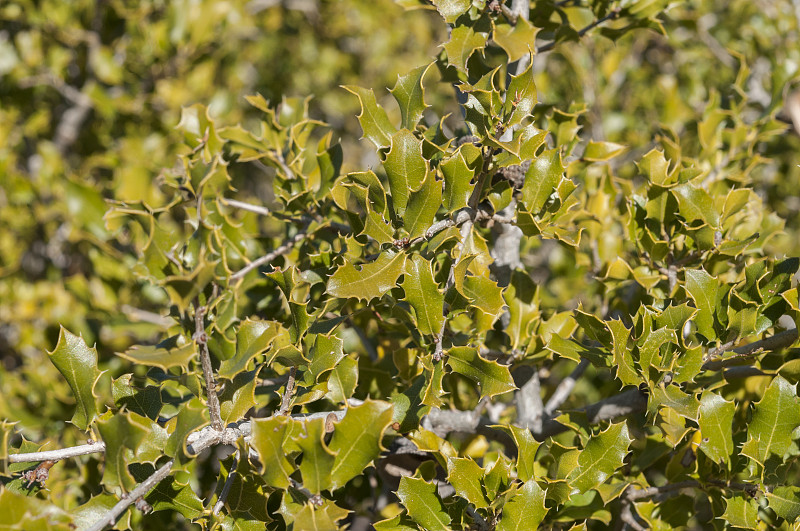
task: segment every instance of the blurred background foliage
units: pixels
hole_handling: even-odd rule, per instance
[[[142,201],[155,208],[166,202],[157,184],[187,148],[177,127],[182,108],[201,102],[220,125],[254,124],[258,113],[243,97],[260,92],[273,105],[285,97],[310,96],[310,116],[330,124],[344,148],[344,171],[376,164],[374,149],[359,140],[358,101],[340,85],[374,87],[380,103],[399,116],[385,87],[393,86],[398,75],[429,62],[447,39],[447,27],[434,10],[410,10],[390,0],[186,0],[182,1],[78,0],[10,1],[0,4],[0,363],[0,418],[15,418],[28,439],[58,438],[64,446],[85,436],[68,423],[74,398],[45,353],[55,347],[60,325],[96,344],[103,368],[118,376],[124,361],[113,355],[136,343],[149,343],[164,327],[165,293],[130,273],[136,261],[128,233],[106,229],[107,200]],[[631,146],[614,164],[618,177],[635,179],[637,162],[654,147],[679,149],[681,156],[729,181],[750,181],[784,233],[763,243],[767,256],[798,255],[800,169],[800,111],[791,109],[800,65],[800,2],[789,0],[694,0],[682,2],[649,2],[656,11],[669,6],[659,19],[662,27],[644,28],[618,36],[609,28],[536,57],[534,64],[540,115],[568,124],[566,132]],[[541,242],[533,237],[522,259],[543,285],[543,307],[563,307],[580,296],[590,264],[574,264],[558,245],[539,253]],[[573,27],[584,27],[594,16],[585,1],[558,1]],[[437,114],[460,113],[453,94],[429,90],[427,97]],[[258,184],[258,168],[248,180],[253,203],[269,204],[271,191]],[[66,483],[67,494],[50,498],[66,507],[88,487]],[[588,401],[598,398],[590,377],[577,389]],[[75,477],[74,464],[59,469],[64,478]],[[543,42],[553,40],[546,27],[536,37]],[[457,114],[445,122],[455,130],[461,126]]]

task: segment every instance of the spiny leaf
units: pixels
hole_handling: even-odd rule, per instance
[[[428,107],[425,103],[424,98],[424,89],[422,84],[422,80],[428,70],[434,63],[415,68],[403,76],[399,76],[394,88],[390,91],[400,107],[401,117],[401,127],[408,129],[414,129],[422,117],[424,110]]]
[[[514,25],[507,23],[499,23],[499,19],[494,22],[493,41],[505,51],[510,62],[514,62],[519,60],[533,48],[539,28],[534,27],[529,21],[519,16]]]
[[[439,291],[437,283],[434,281],[431,263],[418,254],[414,254],[407,258],[404,279],[401,285],[405,294],[404,298],[414,309],[417,325],[421,333],[428,335],[439,333],[444,319],[443,311],[444,295]]]
[[[399,217],[404,216],[411,192],[418,191],[422,186],[428,171],[427,163],[422,154],[422,141],[416,138],[412,132],[406,129],[402,129],[392,136],[390,141],[391,147],[383,164],[389,181],[391,196],[395,214]]]
[[[729,461],[734,449],[733,440],[733,418],[736,410],[734,402],[725,400],[718,394],[711,392],[705,392],[701,399],[698,422],[701,434],[701,440],[700,449],[714,461],[720,463]]]
[[[506,334],[510,335],[512,348],[516,349],[529,340],[531,336],[530,328],[540,315],[538,303],[538,295],[536,285],[528,274],[518,271],[514,271],[509,285],[503,293],[503,299],[508,307],[509,321],[505,329]]]
[[[791,524],[800,516],[800,488],[793,486],[778,486],[771,492],[767,492],[766,496],[769,502],[769,507],[779,516]]]
[[[720,287],[719,282],[703,270],[685,270],[686,284],[686,290],[693,299],[698,310],[694,320],[700,334],[710,340],[716,339],[716,334],[714,328],[715,320],[714,316],[716,310]]]
[[[487,500],[481,482],[485,471],[473,460],[469,458],[450,458],[447,460],[448,482],[455,488],[456,494],[465,499],[470,503],[479,508],[486,508],[489,504],[489,500]]]
[[[281,328],[279,323],[274,321],[252,320],[248,319],[240,326],[236,336],[236,352],[233,357],[222,362],[218,371],[219,375],[224,378],[231,379],[237,374],[247,370],[251,360],[267,350],[279,333]]]
[[[793,431],[800,425],[800,399],[796,394],[796,386],[791,384],[781,376],[777,376],[772,381],[760,401],[755,404],[752,419],[748,426],[748,438],[741,452],[764,466],[769,456],[774,455],[782,459],[792,446]]]
[[[407,510],[410,517],[428,531],[449,531],[451,519],[447,513],[441,500],[437,494],[435,485],[431,484],[420,478],[402,477],[397,493],[398,497]]]
[[[345,403],[349,397],[353,395],[357,386],[359,373],[358,368],[358,363],[355,359],[348,357],[344,357],[334,368],[329,377],[327,382],[328,386],[328,393],[326,397],[335,403]]]
[[[457,152],[441,164],[440,168],[445,180],[444,201],[444,207],[449,212],[453,212],[459,209],[466,207],[473,188],[471,181],[475,176],[480,167],[481,161],[480,148],[468,143],[460,146]]]
[[[626,422],[619,423],[610,425],[606,430],[597,435],[590,438],[585,447],[578,457],[578,467],[569,475],[567,479],[571,487],[581,493],[596,487],[605,482],[607,478],[622,466],[624,459],[628,452],[628,446],[632,440],[629,436]]]
[[[128,469],[128,464],[140,444],[149,433],[150,420],[131,412],[118,412],[98,420],[97,427],[106,446],[105,455],[105,467],[103,475],[103,483],[109,486],[120,486],[126,493],[136,487],[137,482]]]
[[[317,494],[331,487],[331,471],[335,460],[334,453],[324,444],[325,430],[325,419],[319,418],[303,423],[306,431],[301,436],[294,438],[303,453],[303,458],[299,468],[303,479],[303,486],[313,493]]]
[[[343,349],[343,341],[338,337],[318,334],[315,340],[313,354],[309,367],[309,371],[315,376],[315,380],[318,382],[322,374],[333,369],[341,360],[345,355]]]
[[[438,11],[448,24],[453,24],[459,16],[466,12],[472,6],[472,0],[433,0],[433,3],[436,7]]]
[[[536,463],[536,455],[541,443],[535,439],[530,429],[518,427],[513,425],[497,425],[495,428],[500,429],[506,432],[510,435],[518,449],[517,464],[517,475],[520,480],[524,482],[534,478]]]
[[[506,100],[504,104],[504,113],[507,117],[504,123],[509,127],[519,124],[522,120],[529,116],[534,106],[537,102],[537,92],[533,77],[532,59],[527,68],[517,76],[513,76],[509,84],[507,92]]]
[[[261,473],[267,485],[275,488],[286,489],[290,485],[289,476],[295,469],[287,458],[284,449],[284,439],[288,425],[292,421],[287,417],[273,417],[268,419],[256,419],[252,421],[252,445],[258,454],[261,465]]]
[[[378,105],[372,89],[367,89],[355,86],[344,86],[344,88],[358,97],[361,107],[361,113],[358,118],[362,128],[364,136],[374,143],[378,148],[388,146],[392,135],[397,130],[391,123],[384,109]]]
[[[561,154],[559,149],[546,150],[532,162],[526,173],[522,192],[523,194],[522,201],[528,211],[535,214],[544,206],[561,178],[565,169],[561,160]]]
[[[630,335],[630,331],[621,320],[611,320],[605,322],[613,338],[613,362],[616,369],[616,375],[624,385],[637,385],[642,382],[637,372],[634,365],[634,361],[628,343]]]
[[[496,531],[523,531],[537,529],[547,513],[545,506],[545,491],[531,478],[524,483],[520,489],[505,503],[500,521],[496,527]]]
[[[403,222],[404,227],[409,234],[409,238],[415,238],[423,235],[428,228],[432,225],[436,214],[442,203],[442,183],[436,179],[434,172],[428,172],[420,189],[412,193],[409,198]]]
[[[330,295],[341,298],[357,298],[368,302],[383,295],[397,285],[397,280],[404,270],[406,254],[388,251],[383,253],[373,262],[363,265],[358,269],[350,263],[346,262],[338,268],[328,281],[327,290]]]
[[[157,346],[136,346],[122,353],[117,353],[117,355],[136,364],[148,366],[158,367],[165,371],[173,367],[181,367],[188,370],[189,363],[196,357],[196,344],[190,341],[186,341],[180,346],[173,344],[161,347]]]
[[[726,504],[726,508],[722,518],[730,525],[746,529],[756,529],[759,523],[758,514],[758,507],[754,500],[747,498],[742,494],[737,494],[730,498],[725,499]]]
[[[381,440],[384,432],[392,420],[392,405],[380,401],[366,400],[362,405],[349,408],[341,421],[337,423],[329,447],[336,455],[334,463],[331,469],[331,489],[337,489],[362,472],[382,451]]]
[[[466,73],[466,65],[467,61],[474,51],[485,47],[487,42],[487,33],[475,32],[473,28],[469,26],[456,26],[451,32],[450,41],[443,45],[447,55],[449,64],[454,66],[461,72]]]
[[[74,335],[62,327],[60,331],[58,343],[53,351],[48,353],[50,360],[66,379],[76,399],[76,409],[71,421],[79,429],[85,431],[98,415],[94,392],[95,385],[101,374],[97,367],[97,352],[95,348],[89,348],[82,337]]]
[[[493,361],[488,361],[480,357],[476,348],[460,346],[452,348],[447,352],[448,356],[447,363],[453,371],[462,374],[480,385],[481,397],[489,397],[508,392],[516,389],[508,368]]]
[[[596,142],[592,141],[588,143],[583,155],[583,159],[590,161],[606,161],[622,153],[626,148],[626,146],[612,142]]]

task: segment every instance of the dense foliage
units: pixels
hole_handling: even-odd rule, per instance
[[[621,0],[328,2],[323,0],[158,2],[21,0],[0,5],[0,179],[0,460],[0,524],[12,529],[193,528],[252,529],[437,529],[767,528],[794,529],[800,516],[798,358],[798,242],[800,10],[794,2]]]

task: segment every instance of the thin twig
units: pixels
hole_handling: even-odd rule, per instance
[[[57,461],[88,454],[105,452],[105,443],[101,441],[88,444],[54,450],[16,454],[9,454],[8,459],[8,463],[34,462],[51,461]]]
[[[788,347],[792,345],[798,338],[798,332],[796,328],[781,332],[770,337],[735,348],[730,351],[735,355],[722,359],[715,357],[703,363],[702,370],[707,371],[714,371],[722,369],[738,363],[742,360],[753,356],[765,351],[770,351]]]
[[[138,486],[103,515],[103,517],[92,525],[87,531],[102,531],[106,526],[113,525],[117,520],[127,509],[131,505],[144,496],[162,480],[168,476],[174,463],[174,460],[169,460]]]
[[[546,415],[551,416],[567,399],[570,395],[578,380],[589,365],[589,361],[583,358],[578,366],[574,369],[572,373],[559,384],[553,394],[548,401],[544,409]]]
[[[257,205],[253,205],[248,203],[236,200],[224,198],[221,198],[221,202],[226,205],[261,215],[265,216],[269,216],[271,213],[271,211],[265,207]]]
[[[620,8],[615,8],[603,17],[594,21],[577,32],[578,38],[582,38],[585,34],[606,21],[616,19],[620,13]],[[558,42],[555,40],[540,47],[536,51],[537,54],[547,52],[553,50]]]
[[[231,468],[219,497],[213,508],[212,513],[213,515],[217,515],[223,507],[225,503],[237,473],[236,470],[238,465],[239,455],[239,451],[236,450],[233,457],[233,461]]]
[[[670,483],[657,487],[635,488],[630,488],[626,491],[625,496],[626,499],[633,501],[683,489],[690,488],[700,488],[701,484],[697,481],[693,480],[681,481],[683,482]]]
[[[207,398],[212,427],[217,430],[222,430],[224,426],[221,417],[219,400],[217,394],[216,385],[207,344],[208,338],[205,332],[204,321],[205,307],[199,305],[199,300],[195,299],[195,331],[193,338],[197,344],[206,386]]]
[[[296,244],[304,239],[307,235],[306,230],[300,230],[298,233],[273,251],[252,262],[237,272],[231,275],[230,279],[233,281],[238,280],[254,269],[271,262],[278,257],[283,255],[290,251]]]
[[[296,366],[291,366],[284,394],[283,395],[281,404],[278,415],[283,416],[288,415],[290,408],[290,403],[295,387]]]

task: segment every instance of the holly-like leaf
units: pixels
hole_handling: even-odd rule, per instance
[[[455,66],[461,73],[466,73],[466,62],[475,50],[482,49],[486,46],[488,35],[482,32],[476,32],[471,26],[458,26],[452,29],[449,41],[442,46],[446,51],[449,64]]]
[[[178,512],[189,520],[199,517],[204,508],[203,503],[189,484],[182,484],[177,481],[175,477],[169,477],[164,480],[160,481],[156,487],[146,496],[146,501],[152,506],[154,511],[169,510],[173,510]]]
[[[467,206],[473,187],[471,181],[479,170],[482,159],[480,149],[472,144],[467,143],[462,145],[455,154],[441,164],[440,168],[445,180],[444,199],[444,207],[450,213]]]
[[[179,457],[183,458],[187,453],[186,442],[188,435],[202,426],[207,423],[208,409],[198,398],[194,398],[181,405],[178,414],[167,423],[167,427],[171,432],[164,450],[165,454],[171,457]]]
[[[590,141],[587,145],[583,155],[584,160],[596,162],[606,161],[621,154],[626,148],[626,146],[612,142],[598,142]]]
[[[430,335],[439,333],[444,319],[443,311],[444,295],[439,291],[437,283],[434,281],[431,263],[420,255],[414,253],[406,261],[406,268],[403,282],[401,286],[405,293],[404,299],[411,305],[415,313],[417,326],[422,334]]]
[[[522,201],[528,211],[536,214],[545,204],[563,175],[565,169],[561,160],[561,154],[559,148],[545,151],[532,162],[526,173],[522,194]]]
[[[531,338],[531,325],[540,318],[538,295],[536,285],[528,274],[518,271],[514,271],[509,285],[503,293],[503,299],[508,307],[509,321],[505,329],[506,334],[511,338],[511,345],[513,349],[517,349]]]
[[[733,418],[736,410],[734,402],[725,400],[718,394],[711,392],[705,392],[701,398],[698,421],[701,434],[701,440],[700,449],[710,458],[718,464],[729,461],[734,449],[733,437]]]
[[[447,23],[451,24],[455,23],[456,19],[470,8],[472,4],[472,0],[433,0],[433,3],[438,11]]]
[[[736,527],[747,529],[755,529],[759,526],[758,511],[758,505],[754,500],[742,494],[737,494],[730,498],[725,498],[726,508],[722,518],[729,524]]]
[[[344,357],[333,369],[327,381],[328,391],[326,397],[335,403],[345,403],[354,393],[357,385],[359,373],[358,368],[358,363],[355,359],[348,357]]]
[[[585,447],[580,453],[577,460],[578,467],[571,472],[567,479],[571,487],[582,493],[605,482],[607,478],[623,465],[623,461],[628,452],[628,447],[632,440],[629,436],[627,425],[625,421],[610,425],[606,430],[590,438]]]
[[[703,270],[685,270],[686,284],[686,290],[693,299],[698,310],[694,318],[694,322],[697,327],[698,332],[703,335],[706,339],[712,340],[717,338],[714,328],[715,318],[714,317],[719,297],[719,292],[721,288],[717,280]]]
[[[236,421],[244,417],[247,412],[257,404],[255,396],[255,391],[257,382],[255,371],[239,373],[233,380],[225,385],[224,392],[219,396],[221,413],[221,417],[224,424]]]
[[[501,518],[496,528],[497,531],[520,531],[537,529],[547,513],[545,506],[545,491],[531,478],[524,483],[520,489],[504,504]]]
[[[342,359],[345,355],[343,349],[343,340],[333,335],[329,336],[318,334],[315,340],[313,353],[309,367],[310,372],[314,375],[316,381],[318,382],[322,374],[333,369]]]
[[[261,473],[267,485],[279,489],[287,489],[290,483],[289,476],[294,470],[293,464],[287,459],[283,444],[287,428],[292,421],[287,417],[274,417],[267,419],[253,419],[252,424],[252,439],[251,444],[258,454],[261,465]]]
[[[118,353],[117,355],[136,364],[148,366],[158,367],[165,371],[173,367],[180,367],[187,369],[191,360],[195,358],[196,354],[196,344],[190,341],[185,341],[179,347],[177,344],[166,342],[161,346],[135,346],[122,353]]]
[[[498,19],[494,24],[493,41],[505,51],[510,62],[518,61],[525,55],[530,53],[531,49],[534,48],[535,39],[539,29],[535,27],[525,18],[519,17],[514,25],[504,22],[500,24]]]
[[[267,350],[280,331],[280,324],[274,321],[254,320],[248,319],[241,324],[236,336],[236,353],[232,358],[222,361],[218,373],[223,378],[232,379],[237,374],[247,370],[250,363],[255,357]]]
[[[410,195],[403,220],[404,227],[409,234],[409,238],[415,238],[423,235],[426,231],[433,223],[436,214],[442,203],[442,183],[436,179],[434,172],[428,172],[420,189]]]
[[[127,493],[135,487],[137,482],[128,469],[128,463],[142,441],[149,433],[150,420],[131,412],[116,412],[98,420],[97,427],[106,446],[105,455],[105,467],[103,477],[103,484],[114,487],[119,486]]]
[[[358,269],[350,263],[346,262],[338,268],[328,281],[327,290],[330,295],[341,298],[357,298],[368,302],[381,296],[397,285],[397,280],[404,270],[406,254],[388,251],[383,253],[373,262],[365,264]]]
[[[479,384],[481,397],[489,397],[512,391],[516,389],[508,367],[501,365],[494,361],[489,361],[481,358],[476,349],[471,347],[460,346],[451,348],[448,352],[447,364],[453,371],[465,376]]]
[[[428,531],[450,531],[451,518],[447,513],[443,504],[436,492],[436,486],[420,478],[401,477],[397,495],[411,518]]]
[[[770,508],[779,516],[791,524],[800,516],[800,488],[793,486],[778,486],[771,492],[766,493]]]
[[[361,112],[358,116],[363,132],[364,137],[368,138],[377,148],[389,146],[391,137],[395,133],[396,129],[391,123],[384,109],[378,105],[372,89],[367,89],[355,86],[344,86],[344,88],[358,97],[361,107]]]
[[[743,454],[764,465],[770,456],[774,455],[782,459],[792,446],[792,433],[800,424],[800,399],[796,394],[796,386],[791,384],[781,376],[777,376],[772,381],[760,401],[756,403],[748,429],[748,438],[742,449]]]
[[[612,336],[613,346],[613,362],[616,369],[616,375],[624,385],[637,385],[641,383],[641,379],[637,373],[632,355],[631,350],[628,346],[628,341],[630,337],[630,331],[621,320],[611,320],[605,322]]]
[[[534,478],[536,463],[536,455],[541,443],[535,439],[530,429],[518,427],[513,425],[500,425],[494,427],[507,432],[513,440],[518,449],[517,462],[517,477],[524,482]]]
[[[349,408],[341,421],[336,424],[333,436],[329,445],[330,450],[336,454],[335,460],[331,469],[331,488],[336,489],[346,484],[349,480],[358,475],[379,455],[382,449],[381,440],[384,432],[392,421],[392,408],[390,404],[378,401],[366,400],[362,405]]]
[[[691,184],[685,183],[672,189],[672,193],[678,202],[680,215],[690,222],[699,220],[715,228],[719,225],[719,215],[717,211],[712,198],[706,191]]]
[[[489,506],[489,501],[486,497],[481,482],[484,475],[484,470],[473,460],[469,458],[451,458],[447,459],[448,481],[455,488],[456,494],[465,499],[472,504],[479,508],[485,508]]]
[[[395,214],[399,217],[404,217],[411,192],[420,190],[428,172],[427,162],[422,154],[422,141],[407,129],[402,129],[392,136],[390,141],[391,149],[387,154],[383,165],[388,178],[391,196]]]
[[[317,494],[331,487],[331,472],[334,462],[334,453],[324,444],[325,428],[325,419],[319,418],[304,422],[305,432],[294,439],[297,444],[303,452],[303,458],[299,468],[302,476],[303,486],[313,493]]]
[[[76,400],[76,408],[71,421],[78,429],[85,431],[98,415],[94,392],[95,385],[101,374],[97,367],[97,352],[95,348],[88,347],[82,337],[74,335],[62,327],[60,330],[59,339],[54,350],[47,353],[51,361],[67,381]]]
[[[517,76],[512,76],[511,80],[508,87],[506,100],[504,104],[504,114],[509,117],[505,120],[506,126],[510,127],[518,124],[530,114],[534,106],[537,102],[537,92],[533,77],[532,59],[525,70]]]
[[[401,127],[411,130],[415,128],[418,123],[422,118],[424,110],[428,107],[424,100],[424,89],[422,84],[422,80],[428,70],[434,63],[415,68],[403,76],[399,76],[394,88],[390,91],[400,107],[401,117]]]

